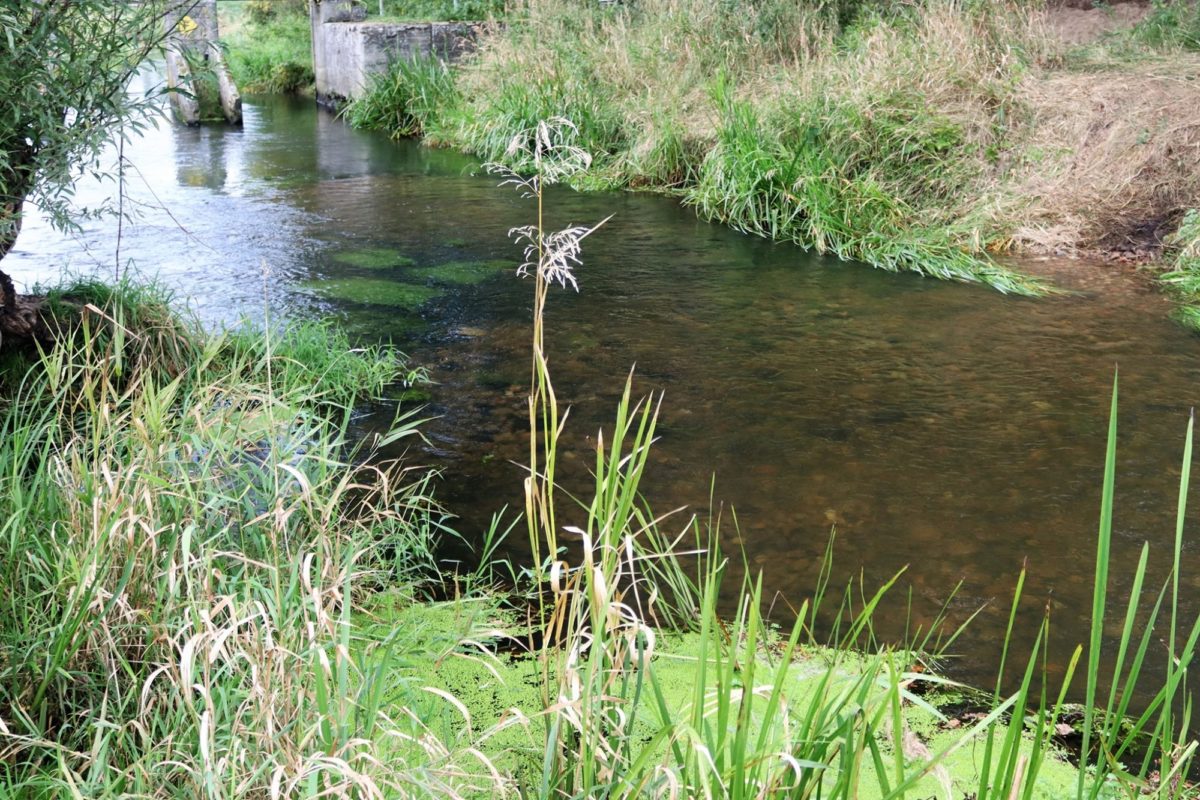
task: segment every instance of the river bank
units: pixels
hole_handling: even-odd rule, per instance
[[[708,0],[662,0],[627,10],[537,0],[512,11],[505,26],[484,39],[477,57],[450,72],[436,64],[399,64],[369,95],[346,109],[349,122],[464,150],[488,161],[504,161],[512,138],[549,115],[569,117],[579,128],[579,144],[596,156],[595,167],[579,188],[630,188],[673,193],[704,216],[746,231],[885,268],[990,284],[1003,291],[1036,294],[1049,288],[992,262],[992,253],[1077,255],[1170,266],[1170,237],[1200,197],[1200,126],[1192,101],[1200,66],[1189,32],[1196,14],[1184,3],[1125,11],[1062,9],[1038,12],[1017,4],[926,3],[896,11],[870,4],[850,4],[836,17],[769,4],[736,19]]]
[[[349,446],[342,436],[351,403],[418,376],[388,348],[355,349],[333,328],[316,324],[203,336],[179,320],[153,291],[93,284],[65,289],[46,307],[83,309],[61,319],[59,346],[24,367],[7,364],[0,418],[0,498],[5,521],[0,676],[4,753],[0,785],[10,796],[305,796],[373,797],[592,796],[746,796],[1054,798],[1150,789],[1159,797],[1178,797],[1193,747],[1181,730],[1177,751],[1171,709],[1178,673],[1169,671],[1160,701],[1133,727],[1078,710],[1032,688],[1040,653],[1010,654],[1020,678],[1016,692],[988,694],[979,710],[947,716],[939,707],[961,705],[961,694],[918,655],[943,648],[938,625],[913,630],[904,648],[875,641],[871,615],[903,593],[899,586],[853,587],[829,647],[815,637],[826,585],[797,607],[795,625],[778,628],[762,617],[762,584],[747,581],[738,613],[723,619],[715,609],[724,570],[711,520],[689,534],[709,555],[698,562],[668,556],[650,518],[621,507],[637,492],[657,412],[626,395],[599,459],[592,513],[619,524],[596,533],[574,566],[542,573],[482,558],[484,569],[452,572],[436,561],[436,536],[448,526],[425,469],[370,457],[380,441]],[[1082,777],[1055,742],[1083,731],[1115,758],[1129,760],[1142,732],[1165,737],[1128,775],[1102,765]],[[1087,660],[1089,698],[1119,717],[1130,701],[1098,691],[1101,657],[1095,646]],[[1115,671],[1135,684],[1141,657],[1124,671],[1120,664],[1138,643],[1127,620]],[[413,416],[400,416],[385,440],[418,435]],[[1184,669],[1195,645],[1195,630],[1179,652]]]
[[[672,193],[703,215],[745,231],[882,267],[959,280],[982,281],[1007,292],[1040,294],[1051,287],[993,262],[991,254],[1044,255],[1147,265],[1152,272],[1180,271],[1175,255],[1189,246],[1178,234],[1185,213],[1200,204],[1200,126],[1189,99],[1200,76],[1197,11],[1185,2],[1107,6],[925,3],[899,10],[885,3],[849,3],[817,9],[765,6],[741,20],[712,2],[665,0],[631,9],[535,1],[507,9],[504,25],[484,36],[478,55],[450,72],[435,63],[401,64],[345,113],[352,124],[459,149],[489,161],[503,161],[512,138],[548,116],[568,116],[580,127],[579,144],[597,157],[595,168],[577,188],[622,188]],[[299,90],[313,67],[306,51],[284,56],[272,42],[307,43],[307,31],[284,10],[249,30],[238,4],[224,4],[231,52],[244,81],[277,91]],[[1169,281],[1185,325],[1197,318],[1192,281]]]

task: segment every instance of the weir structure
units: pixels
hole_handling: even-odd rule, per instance
[[[403,59],[437,58],[450,64],[473,51],[482,22],[400,22],[367,20],[365,5],[358,0],[309,0],[316,96],[318,103],[327,107],[336,107],[348,100],[361,96],[369,86],[372,77],[385,72],[393,62]]]
[[[179,120],[189,125],[222,120],[234,125],[242,124],[242,101],[219,46],[219,33],[216,0],[188,0],[173,5],[164,19],[168,36],[166,47],[167,82],[174,111]]]

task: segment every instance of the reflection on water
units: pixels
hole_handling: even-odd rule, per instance
[[[1107,409],[1114,367],[1120,366],[1122,396],[1115,553],[1130,569],[1143,539],[1154,542],[1157,575],[1168,560],[1182,437],[1200,379],[1196,339],[1165,320],[1166,304],[1131,273],[1081,271],[1077,264],[1040,264],[1071,293],[1045,300],[1013,299],[988,290],[843,265],[702,223],[668,199],[629,195],[581,195],[563,190],[549,198],[554,225],[616,217],[586,243],[580,294],[557,290],[550,300],[548,348],[560,400],[571,405],[562,475],[568,488],[583,489],[594,432],[610,418],[629,366],[637,364],[637,389],[667,394],[648,493],[657,510],[685,506],[707,518],[716,501],[726,510],[725,545],[741,549],[783,608],[812,590],[830,529],[837,528],[835,573],[878,583],[907,565],[915,620],[927,620],[961,580],[951,617],[961,620],[982,603],[992,604],[957,646],[966,654],[956,673],[990,682],[1009,597],[1023,563],[1030,570],[1028,636],[1048,599],[1053,607],[1055,651],[1061,657],[1086,631]],[[432,370],[436,386],[426,459],[445,468],[443,495],[471,535],[501,506],[520,507],[524,383],[528,378],[529,286],[506,271],[470,266],[517,255],[505,231],[528,220],[530,209],[459,156],[355,132],[301,104],[273,101],[246,104],[246,130],[162,128],[129,148],[137,168],[127,190],[141,218],[124,229],[121,253],[193,300],[204,320],[227,323],[270,302],[276,314],[337,314],[360,336],[395,339]],[[35,219],[6,267],[23,280],[50,279],[60,267],[111,274],[116,225],[90,222],[77,237],[59,237]],[[1195,545],[1185,549],[1188,609],[1200,610],[1200,573]],[[381,408],[357,421],[365,429],[386,424],[393,409]],[[904,610],[885,614],[885,634],[903,632]]]

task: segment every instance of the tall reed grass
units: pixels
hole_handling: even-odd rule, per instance
[[[15,383],[0,407],[0,573],[0,792],[10,797],[307,797],[456,796],[483,791],[500,780],[465,742],[434,736],[428,724],[457,709],[432,694],[420,706],[383,705],[406,668],[404,643],[361,641],[357,624],[374,586],[415,584],[432,577],[429,473],[386,462],[365,464],[371,450],[344,442],[341,432],[351,400],[380,390],[404,369],[393,350],[352,350],[344,337],[326,326],[296,325],[283,336],[264,330],[204,336],[189,328],[152,296],[117,290],[103,306],[89,304],[72,328]],[[411,420],[400,420],[389,439],[411,433]]]

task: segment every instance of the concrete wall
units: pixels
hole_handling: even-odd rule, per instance
[[[447,62],[454,62],[474,49],[481,23],[429,22],[425,23],[364,21],[365,10],[361,5],[345,0],[324,0],[311,6],[314,66],[318,103],[334,105],[360,96],[369,85],[372,76],[386,72],[390,64],[397,60],[436,57]]]

